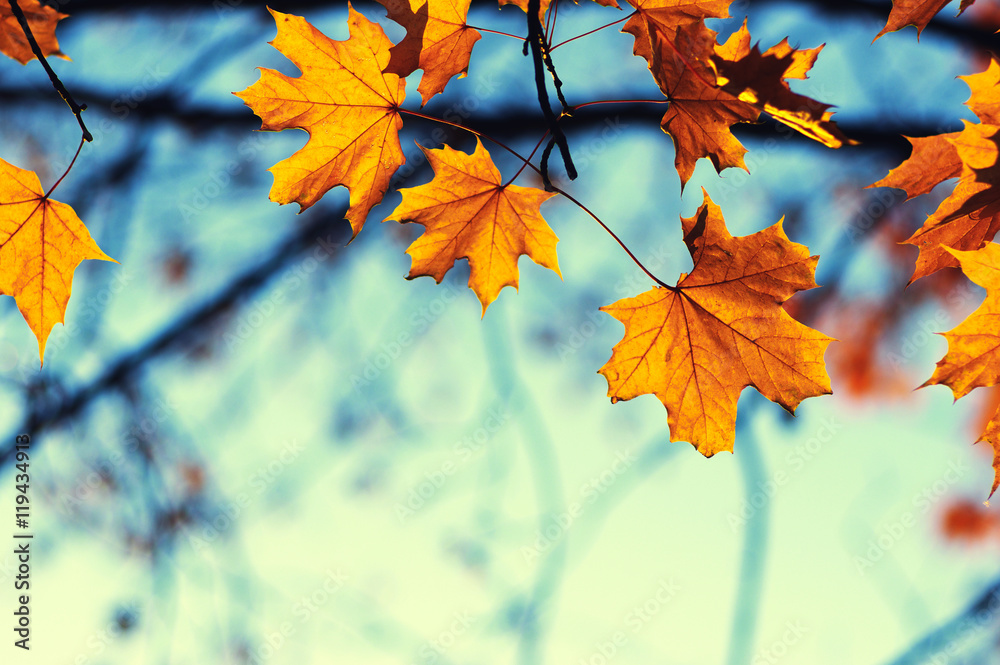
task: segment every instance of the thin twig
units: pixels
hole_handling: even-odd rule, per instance
[[[45,193],[44,198],[49,198],[54,191],[68,174],[72,168],[80,153],[85,142],[85,137],[82,137],[79,145],[70,163],[63,173],[47,192]]]
[[[659,279],[648,270],[616,234],[594,213],[572,195],[548,182],[544,170],[530,163],[530,159],[525,157],[505,144],[484,133],[463,125],[425,114],[400,108],[399,112],[431,121],[437,122],[469,132],[480,138],[491,141],[507,151],[522,162],[524,166],[530,168],[540,175],[547,183],[547,191],[553,191],[562,195],[577,206],[596,221],[622,248],[643,272],[659,285],[672,290],[676,290],[676,288]],[[546,155],[551,149],[553,138],[549,143],[546,149]],[[547,157],[543,154],[543,163]],[[537,150],[538,144],[532,154]]]
[[[622,248],[643,272],[655,282],[663,287],[676,291],[677,287],[672,286],[658,278],[647,269],[642,263],[616,234],[595,214],[579,201],[568,193],[557,187],[553,186],[552,190],[562,195],[575,204],[601,225],[604,229]]]
[[[606,24],[599,27],[563,41],[553,46],[549,50],[551,51],[563,45],[571,42],[575,40],[589,35],[622,22],[626,21],[637,12],[634,12],[625,17]]]
[[[536,86],[540,105],[552,135],[552,142],[559,147],[566,169],[568,177],[572,180],[578,176],[570,154],[567,140],[559,125],[559,120],[552,111],[548,98],[543,67],[547,67],[555,78],[557,91],[565,111],[569,108],[562,96],[560,88],[561,84],[551,63],[551,57],[546,58],[548,51],[544,35],[544,30],[539,19],[540,0],[529,0],[527,15],[529,34],[526,46],[530,46],[534,63]],[[542,178],[547,191],[554,191],[547,172],[547,160],[543,158]],[[547,148],[546,155],[551,150]]]
[[[92,141],[93,137],[85,125],[81,114],[87,108],[86,104],[80,105],[75,101],[48,63],[31,30],[26,17],[18,4],[17,0],[9,0],[10,7],[28,41],[32,51],[47,73],[56,90],[71,109],[77,119],[82,131],[83,139],[88,142]]]

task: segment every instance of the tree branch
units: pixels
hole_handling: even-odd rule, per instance
[[[47,73],[54,87],[64,101],[71,109],[79,123],[84,141],[91,142],[93,138],[83,121],[82,113],[88,106],[80,105],[76,102],[48,63],[32,32],[26,17],[18,4],[17,0],[9,0],[10,7],[24,34],[33,52]]]
[[[534,64],[535,81],[539,102],[547,123],[551,138],[543,154],[540,167],[545,189],[550,192],[552,187],[548,174],[548,158],[553,144],[558,145],[568,176],[572,180],[577,178],[577,172],[570,153],[567,140],[559,124],[559,120],[552,111],[547,93],[544,69],[546,63],[543,53],[547,52],[544,31],[539,17],[540,7],[540,0],[529,0],[527,13],[528,35],[526,46],[530,46]],[[549,65],[556,82],[557,91],[565,113],[567,106],[561,92],[561,83],[556,75],[549,55]]]

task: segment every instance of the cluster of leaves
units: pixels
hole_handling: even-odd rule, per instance
[[[420,224],[425,230],[407,250],[413,261],[408,279],[425,274],[440,282],[458,259],[468,259],[471,286],[485,311],[505,286],[518,286],[517,260],[522,254],[559,274],[555,235],[541,215],[540,205],[558,194],[573,202],[614,235],[592,212],[548,178],[548,155],[558,145],[570,180],[576,175],[560,126],[577,108],[565,103],[544,24],[551,12],[549,0],[506,0],[525,11],[528,31],[523,52],[532,46],[541,110],[548,120],[547,145],[539,164],[511,149],[472,128],[403,107],[406,79],[420,68],[421,107],[442,91],[452,78],[466,76],[480,32],[467,23],[469,0],[378,0],[407,32],[398,45],[391,42],[380,27],[349,6],[350,39],[332,41],[302,18],[271,10],[278,28],[273,45],[302,71],[298,78],[262,68],[259,81],[237,94],[262,120],[262,130],[304,129],[311,137],[303,148],[275,166],[271,201],[310,207],[334,186],[350,190],[349,219],[356,237],[405,158],[398,141],[403,117],[408,114],[458,127],[478,136],[474,152],[420,146],[435,172],[430,183],[401,190],[403,202],[385,219]],[[796,292],[815,287],[816,257],[786,237],[780,222],[751,236],[735,238],[728,231],[720,209],[705,195],[701,208],[680,223],[695,266],[674,285],[664,283],[638,264],[656,284],[651,290],[600,308],[624,324],[625,334],[599,372],[606,377],[612,402],[654,393],[666,407],[672,440],[687,440],[706,456],[733,449],[737,399],[748,385],[792,413],[803,399],[832,392],[823,357],[831,338],[794,320],[782,306]],[[633,11],[621,21],[668,105],[659,125],[674,140],[676,169],[683,189],[700,158],[708,158],[716,170],[744,167],[745,149],[731,132],[733,124],[757,122],[762,113],[833,149],[852,143],[833,123],[829,105],[792,92],[787,81],[805,78],[823,47],[798,51],[785,40],[763,51],[752,43],[746,22],[722,45],[705,20],[728,17],[729,0],[628,0]],[[960,265],[970,278],[990,290],[989,298],[971,318],[948,335],[950,350],[929,383],[945,383],[961,397],[974,387],[997,384],[1000,368],[993,317],[1000,313],[1000,249],[989,243],[997,229],[994,185],[1000,117],[1000,66],[995,61],[987,72],[966,79],[974,89],[970,105],[983,122],[955,134],[912,140],[915,154],[876,186],[902,187],[913,198],[949,177],[961,176],[955,192],[909,241],[921,248],[915,279],[944,267]],[[921,30],[946,2],[896,1],[883,34],[912,24]],[[505,181],[480,139],[490,140],[523,161],[522,169]],[[1000,413],[983,434],[996,450],[997,486],[1000,482]],[[550,71],[563,110],[558,117],[549,106],[543,66]],[[542,176],[546,189],[511,184],[527,168]],[[595,0],[605,7],[620,9],[616,0]]]
[[[46,191],[42,188],[38,175],[0,159],[0,293],[13,296],[20,311],[38,340],[40,360],[44,358],[45,345],[54,324],[63,323],[71,291],[73,274],[82,260],[91,259],[114,261],[99,248],[72,207],[49,198],[65,174]],[[55,34],[57,24],[65,15],[35,0],[22,0],[14,3],[21,11],[28,26],[22,25],[9,0],[0,0],[0,51],[23,65],[37,57],[55,56],[68,59],[60,50]]]
[[[912,145],[912,155],[885,177],[871,186],[902,188],[910,199],[925,194],[944,181],[958,176],[954,190],[906,242],[920,248],[911,282],[948,267],[959,267],[969,279],[988,290],[984,303],[955,329],[945,334],[950,349],[925,385],[943,384],[949,386],[957,400],[975,388],[997,385],[1000,380],[1000,245],[991,242],[1000,227],[1000,193],[995,189],[1000,173],[998,142],[1000,138],[1000,63],[994,58],[983,73],[961,77],[972,90],[967,106],[980,118],[980,123],[965,122],[963,131],[922,138],[908,138]],[[999,408],[989,421],[979,441],[988,442],[994,449],[994,466],[997,470],[992,491],[1000,484],[1000,412]]]
[[[557,145],[570,180],[576,174],[561,125],[580,107],[566,104],[552,58],[546,22],[559,3],[548,0],[500,0],[520,7],[526,14],[525,54],[531,46],[541,109],[549,127],[527,158],[475,129],[404,107],[406,79],[421,69],[418,87],[423,108],[455,78],[467,75],[480,31],[467,23],[469,0],[378,0],[407,33],[394,45],[380,27],[349,6],[349,39],[330,40],[303,18],[272,10],[278,35],[271,43],[302,70],[299,78],[264,69],[258,82],[237,94],[262,120],[262,130],[304,129],[311,136],[305,147],[270,169],[274,176],[270,200],[310,207],[333,187],[345,186],[351,195],[347,218],[356,237],[405,160],[398,138],[406,114],[470,130],[478,138],[473,153],[420,146],[435,173],[430,183],[402,190],[402,201],[386,220],[420,224],[425,230],[406,251],[413,258],[409,278],[426,275],[440,282],[459,258],[470,263],[469,285],[486,310],[505,286],[518,287],[518,259],[522,254],[558,274],[557,237],[541,215],[541,204],[561,194],[613,235],[607,225],[549,178],[548,157]],[[706,456],[733,449],[737,399],[747,385],[792,412],[803,399],[832,392],[823,357],[831,338],[796,321],[782,306],[795,292],[813,288],[817,258],[785,235],[781,221],[755,234],[737,238],[728,233],[721,209],[705,195],[698,212],[680,222],[695,267],[671,286],[642,268],[656,285],[648,291],[601,308],[624,324],[625,334],[599,372],[606,377],[612,402],[652,393],[666,406],[672,440],[687,440]],[[798,50],[785,41],[764,50],[752,44],[746,22],[722,45],[705,20],[728,17],[729,0],[628,0],[633,12],[617,22],[633,39],[633,53],[644,59],[667,108],[659,125],[674,143],[676,168],[682,189],[703,157],[719,172],[728,167],[744,168],[745,149],[730,130],[734,124],[757,122],[763,113],[832,149],[852,143],[833,123],[829,105],[792,92],[787,81],[806,77],[823,48]],[[957,267],[989,293],[981,307],[947,336],[950,349],[926,384],[945,384],[960,398],[975,388],[1000,384],[997,319],[1000,314],[1000,248],[991,242],[1000,226],[1000,196],[993,192],[1000,174],[1000,63],[994,59],[986,71],[964,78],[973,92],[968,104],[980,119],[958,132],[911,140],[913,155],[873,186],[901,188],[913,199],[951,177],[960,179],[951,194],[908,241],[921,250],[911,282],[947,267]],[[13,296],[38,340],[41,358],[52,326],[64,319],[74,271],[83,259],[107,259],[71,207],[49,198],[66,173],[45,192],[36,174],[0,160],[0,293]],[[0,0],[0,51],[23,65],[37,56],[80,122],[83,142],[90,139],[76,105],[48,67],[45,56],[63,57],[55,37],[56,24],[66,16],[34,0]],[[947,1],[896,0],[882,35],[910,24],[922,30]],[[514,154],[524,165],[507,180],[501,175],[482,139]],[[980,439],[994,446],[995,490],[1000,483],[1000,410],[996,411]],[[512,184],[528,168],[542,177],[545,189]],[[557,115],[549,105],[544,69],[551,74],[562,110]],[[546,138],[548,143],[537,165],[532,160]],[[618,0],[594,0],[619,11]]]

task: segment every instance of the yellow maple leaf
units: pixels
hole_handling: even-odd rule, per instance
[[[64,322],[67,304],[70,297],[74,271],[83,259],[97,259],[114,261],[99,248],[80,219],[69,205],[49,199],[44,193],[37,174],[0,160],[0,293],[14,297],[20,311],[38,340],[40,360],[44,358],[46,341],[54,325]]]
[[[378,25],[369,21],[348,3],[350,38],[345,41],[333,41],[300,17],[269,10],[276,20],[278,35],[271,43],[303,72],[298,79],[262,67],[259,81],[237,94],[262,120],[262,130],[278,131],[290,128],[304,129],[311,135],[305,147],[270,169],[274,176],[270,199],[281,204],[298,202],[302,211],[316,203],[330,189],[341,184],[350,190],[350,207],[346,216],[356,237],[371,209],[382,200],[394,172],[406,161],[397,137],[402,124],[398,108],[405,96],[405,80],[383,71],[389,63],[391,43]]]
[[[61,52],[55,33],[58,22],[67,16],[46,5],[41,4],[38,0],[19,0],[18,5],[24,14],[32,33],[44,56],[53,55],[68,60],[67,56]],[[9,0],[0,0],[0,51],[20,63],[25,64],[36,57],[32,51],[23,30],[12,11]]]
[[[960,77],[970,86],[971,94],[966,104],[982,121],[978,124],[965,121],[963,131],[922,138],[907,138],[913,146],[911,155],[885,177],[869,187],[893,187],[906,190],[908,199],[926,193],[945,180],[958,176],[960,180],[952,192],[927,219],[923,225],[904,242],[917,246],[919,253],[911,282],[946,267],[958,267],[958,261],[947,249],[971,251],[982,247],[993,239],[1000,228],[1000,197],[997,187],[1000,182],[1000,63],[994,57],[986,70],[977,74]]]
[[[425,231],[406,251],[413,258],[408,280],[423,275],[431,276],[439,283],[458,258],[467,258],[470,266],[469,286],[479,298],[484,313],[505,286],[518,287],[518,257],[526,254],[538,264],[551,269],[561,276],[557,262],[556,245],[558,238],[541,216],[540,205],[556,194],[538,189],[502,183],[500,173],[479,139],[472,155],[447,147],[440,149],[427,149],[420,146],[434,170],[434,178],[427,184],[401,190],[402,202],[384,221],[414,222],[425,226]]]
[[[982,434],[976,442],[977,443],[983,442],[989,444],[993,450],[993,457],[994,479],[988,499],[993,495],[1000,484],[1000,409],[999,407],[988,422]]]
[[[645,394],[655,394],[667,409],[671,441],[687,440],[706,456],[733,450],[737,402],[744,387],[754,386],[761,394],[792,412],[803,399],[832,392],[823,357],[831,338],[796,321],[781,306],[797,291],[815,288],[814,273],[817,257],[810,256],[805,246],[789,241],[779,222],[755,234],[736,238],[729,234],[720,210],[705,193],[704,203],[692,218],[682,218],[684,238],[695,264],[690,274],[682,275],[676,287],[657,288],[601,308],[625,325],[625,334],[599,372],[607,378],[612,401],[627,400]]]
[[[920,387],[938,384],[950,386],[956,400],[967,394],[974,388],[1000,384],[1000,245],[991,242],[981,249],[973,251],[946,250],[957,259],[964,274],[975,283],[987,289],[987,297],[980,307],[950,332],[943,334],[949,345],[948,353],[939,361],[931,378]]]
[[[404,77],[419,69],[424,71],[418,88],[424,105],[435,95],[442,92],[450,79],[455,76],[463,77],[467,74],[472,48],[481,37],[479,32],[469,27],[466,23],[470,0],[378,0],[387,10],[388,17],[406,28],[406,35],[402,41],[390,49],[390,60],[385,71]]]
[[[956,400],[978,387],[987,387],[1000,384],[1000,244],[990,243],[977,251],[962,251],[946,248],[959,263],[964,274],[972,281],[986,289],[986,299],[977,309],[956,327],[943,335],[948,340],[948,353],[937,363],[933,376],[920,386],[945,385],[951,389]],[[990,496],[1000,483],[1000,410],[990,420],[978,441],[988,442],[994,449],[995,478]]]

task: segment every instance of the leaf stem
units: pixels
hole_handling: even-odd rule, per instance
[[[93,137],[87,128],[82,117],[82,112],[87,108],[86,104],[80,105],[75,101],[48,63],[32,32],[27,20],[17,0],[9,0],[10,7],[27,39],[32,51],[47,73],[55,89],[71,109],[78,121],[85,141],[92,141]]]
[[[549,130],[546,131],[536,144],[536,145],[524,163],[514,176],[507,181],[503,186],[505,187],[515,181],[527,166],[531,165],[530,161],[544,141],[549,135]]]
[[[571,107],[571,110],[574,112],[580,109],[590,106],[604,104],[631,103],[635,104],[640,103],[648,103],[659,104],[670,103],[669,99],[652,100],[648,99],[622,99],[618,100],[600,100],[588,102]]]
[[[552,51],[559,47],[582,37],[584,37],[625,21],[632,17],[637,12],[634,12],[625,17],[576,36],[563,41],[553,46],[548,50]]]
[[[492,142],[507,151],[527,165],[529,165],[538,170],[530,164],[529,160],[502,142],[490,136],[479,131],[464,125],[437,117],[428,115],[418,112],[401,108],[396,108],[398,112],[410,115],[434,122],[436,122],[469,132],[478,137]]]
[[[465,27],[476,30],[480,32],[484,32],[509,37],[517,40],[521,42],[525,41],[525,37],[514,35],[510,33],[489,29],[484,28],[468,24],[467,23]]]
[[[552,0],[549,9],[550,19],[546,22],[545,31],[545,42],[550,45],[551,39],[554,34],[555,25],[558,15],[559,0]]]
[[[651,273],[638,259],[619,237],[598,217],[583,204],[568,193],[556,186],[552,186],[552,190],[564,196],[593,218],[622,248],[643,272],[655,282],[661,286],[676,291],[676,288],[664,282]]]
[[[507,184],[513,181],[528,166],[539,175],[545,178],[543,171],[530,162],[530,158],[537,152],[538,148],[548,135],[548,131],[542,137],[536,145],[530,156],[526,158],[516,151],[497,139],[472,128],[450,121],[418,112],[397,107],[398,112],[421,118],[429,121],[436,122],[469,132],[478,137],[492,142],[504,149],[523,162],[522,168]],[[617,235],[594,213],[578,200],[567,192],[549,182],[549,190],[560,194],[573,203],[592,218],[616,241],[639,268],[656,283],[663,287],[676,291],[676,288],[664,282],[651,273]]]
[[[79,155],[86,140],[86,137],[81,137],[80,143],[70,163],[64,172],[46,193],[43,198],[48,199],[52,193],[69,173],[75,163],[76,160]]]

